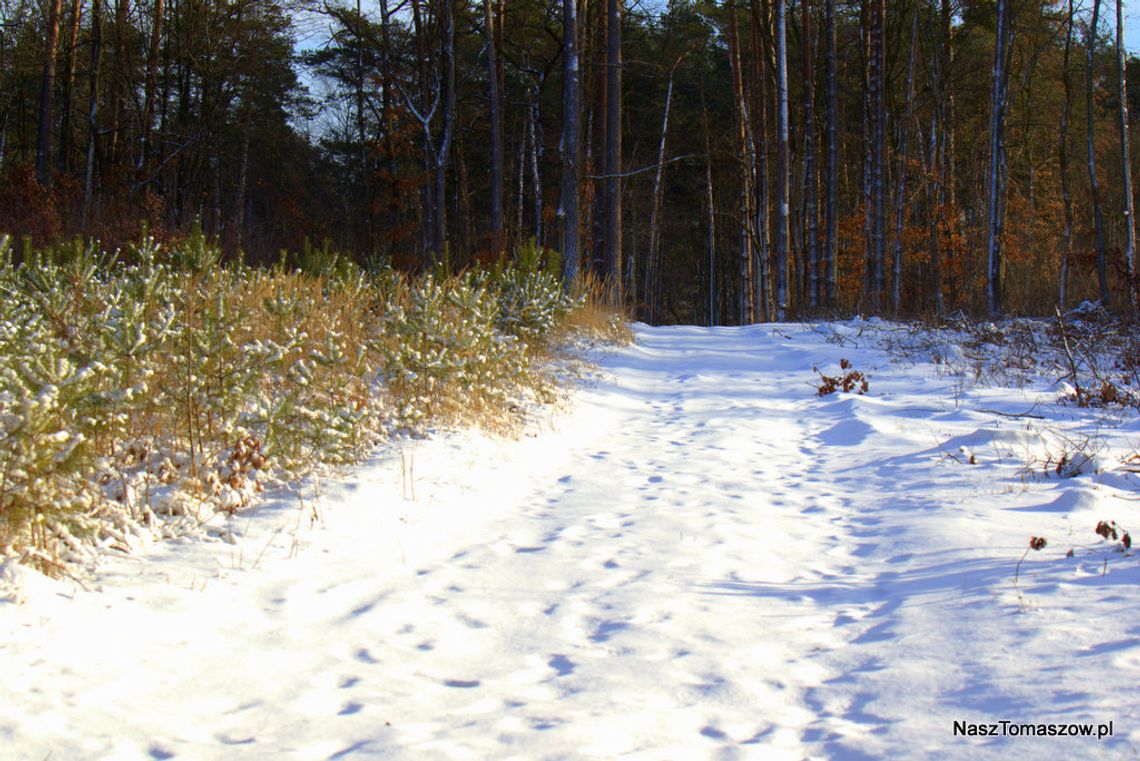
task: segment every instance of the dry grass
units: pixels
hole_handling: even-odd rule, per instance
[[[592,340],[622,345],[632,343],[634,335],[630,325],[631,318],[626,307],[620,301],[612,284],[604,281],[591,272],[585,272],[572,289],[573,297],[580,302],[579,306],[565,318],[560,326],[563,336],[584,336]]]
[[[298,477],[317,467],[356,462],[390,431],[403,428],[415,434],[444,426],[474,426],[501,433],[513,433],[529,408],[554,399],[556,382],[546,368],[556,342],[584,332],[594,340],[630,340],[621,312],[595,280],[579,284],[577,301],[565,300],[547,276],[521,270],[413,280],[389,271],[368,275],[352,267],[295,272],[218,266],[216,254],[199,240],[170,253],[145,245],[118,260],[75,244],[45,251],[31,262],[13,265],[0,235],[0,283],[7,297],[0,307],[0,544],[47,571],[89,560],[95,543],[127,550],[135,533],[176,533],[196,526],[216,512],[242,510],[267,483]]]

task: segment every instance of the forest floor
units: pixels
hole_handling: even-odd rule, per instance
[[[362,468],[275,495],[235,518],[217,538],[154,544],[133,557],[108,559],[86,587],[22,574],[22,601],[0,604],[0,755],[12,759],[701,758],[1134,758],[1140,748],[1140,560],[1123,546],[1123,526],[1140,527],[1135,463],[1140,427],[1136,414],[1064,404],[1056,377],[1002,387],[917,355],[902,361],[862,322],[734,328],[638,327],[635,345],[605,350],[563,410],[549,411],[515,442],[461,432],[393,445]],[[822,374],[865,373],[869,388],[820,396]],[[1117,540],[1093,532],[1099,521],[1117,521]],[[1052,736],[1085,725],[1094,736]],[[1044,549],[1029,550],[1030,537],[1047,538]]]

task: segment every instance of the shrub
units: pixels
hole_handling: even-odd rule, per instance
[[[410,281],[385,268],[368,275],[326,248],[305,250],[299,259],[307,271],[259,270],[236,264],[222,267],[219,251],[195,232],[175,250],[165,251],[151,239],[110,255],[82,240],[29,252],[15,265],[8,238],[0,236],[0,550],[15,551],[49,572],[91,557],[95,544],[128,550],[133,533],[148,530],[168,534],[208,519],[213,512],[241,510],[269,480],[298,477],[317,466],[350,464],[365,455],[391,425],[421,432],[431,424],[472,423],[503,429],[524,399],[549,393],[539,354],[551,334],[585,298],[565,296],[557,278],[530,260],[500,271]]]

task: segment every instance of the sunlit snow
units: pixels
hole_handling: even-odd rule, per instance
[[[1057,377],[1019,387],[981,386],[924,358],[892,359],[858,323],[717,328],[637,326],[637,344],[604,352],[600,373],[577,388],[568,411],[550,412],[517,442],[460,433],[395,444],[349,476],[322,479],[236,516],[218,539],[158,543],[137,556],[107,560],[93,582],[49,581],[10,566],[0,573],[0,757],[21,759],[708,758],[1110,758],[1134,756],[1140,736],[1140,561],[1093,531],[1099,520],[1136,525],[1137,478],[1123,461],[1140,443],[1137,419],[1060,404]],[[1112,737],[955,736],[955,724],[983,727],[1112,723]],[[819,374],[839,373],[842,358],[868,377],[868,393],[817,394]],[[1054,466],[1082,454],[1089,460],[1069,473]],[[1029,551],[1030,537],[1046,537],[1045,549]]]

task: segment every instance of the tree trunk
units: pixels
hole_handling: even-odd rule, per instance
[[[872,165],[871,169],[872,213],[871,227],[874,271],[872,306],[877,311],[881,309],[885,288],[886,202],[887,162],[886,140],[887,124],[886,93],[887,78],[886,63],[886,17],[885,0],[874,0],[872,12],[872,64],[871,68],[872,128]]]
[[[164,0],[155,0],[152,22],[152,31],[149,48],[140,141],[140,151],[136,166],[136,174],[135,189],[146,182],[146,174],[149,170],[151,135],[157,89],[159,55],[163,28]]]
[[[907,173],[908,141],[910,128],[914,89],[913,84],[917,44],[918,16],[916,12],[912,19],[912,37],[907,72],[904,116],[900,126],[900,138],[896,200],[896,226],[892,263],[893,276],[892,285],[892,306],[894,315],[898,315],[901,310],[901,293],[903,242]]]
[[[362,15],[361,0],[356,0],[355,26],[356,60],[355,83],[357,147],[357,155],[360,189],[359,215],[363,224],[363,234],[361,243],[363,251],[371,251],[372,244],[371,174],[368,167],[367,152],[367,136],[365,122],[365,100],[364,43],[364,21]]]
[[[1093,0],[1092,19],[1087,31],[1086,48],[1086,111],[1088,168],[1094,219],[1096,254],[1096,261],[1100,299],[1102,306],[1109,308],[1109,298],[1102,204],[1096,170],[1095,159],[1094,128],[1093,68],[1097,29],[1099,21],[1100,0]]]
[[[742,159],[739,204],[740,261],[740,278],[739,323],[748,324],[756,320],[756,296],[753,281],[753,236],[750,228],[754,195],[753,186],[755,172],[753,146],[749,129],[750,119],[745,87],[738,29],[737,7],[734,1],[729,7],[729,25],[728,42],[735,104],[737,140]]]
[[[586,196],[593,198],[590,222],[590,264],[592,272],[601,279],[605,278],[605,245],[609,204],[606,177],[606,114],[608,103],[608,15],[605,0],[591,4],[595,9],[590,49],[582,55],[585,60],[591,62],[591,70],[594,82],[593,93],[593,107],[589,115],[587,130],[589,143],[586,165],[589,170],[589,186],[586,190]],[[589,20],[590,1],[584,0],[583,7]]]
[[[782,321],[787,318],[788,306],[789,208],[790,183],[789,126],[785,8],[785,0],[774,0],[776,76],[777,137],[776,218],[775,257],[776,274],[776,319]]]
[[[752,229],[755,233],[754,250],[758,261],[754,269],[754,291],[758,304],[758,320],[770,321],[774,313],[771,264],[771,220],[770,167],[768,147],[769,123],[769,106],[772,100],[766,92],[770,84],[774,94],[774,77],[768,75],[775,67],[771,30],[771,18],[766,4],[753,3],[751,18],[752,45],[754,50],[749,124],[755,124],[749,146],[749,161],[755,164],[752,174],[752,202],[753,206]]]
[[[240,250],[245,246],[246,205],[248,182],[249,151],[252,128],[250,116],[247,115],[243,127],[234,205],[233,224],[234,229],[232,233],[235,247]]]
[[[498,49],[499,36],[497,27],[501,20],[496,20],[493,0],[484,0],[484,13],[487,42],[489,102],[491,171],[490,214],[490,242],[492,253],[497,257],[502,255],[504,245],[503,202],[503,125],[501,84]]]
[[[607,0],[607,78],[605,175],[607,208],[606,217],[604,271],[614,289],[617,300],[621,302],[622,274],[622,206],[621,185],[622,137],[621,133],[622,103],[621,49],[622,41],[622,0]]]
[[[532,185],[532,199],[534,215],[534,236],[536,245],[542,247],[543,243],[544,229],[541,166],[543,150],[543,136],[540,117],[540,109],[541,87],[537,83],[533,89],[533,96],[528,113],[530,150],[529,156]]]
[[[987,306],[991,316],[997,316],[1002,311],[1003,301],[1002,286],[1001,237],[1004,220],[1005,162],[1004,128],[1006,100],[1008,85],[1008,60],[1013,41],[1012,20],[1010,10],[1010,0],[998,0],[996,22],[997,26],[993,70],[990,134],[990,154],[988,176],[987,276]]]
[[[837,115],[838,92],[837,87],[837,39],[835,21],[835,0],[825,0],[825,34],[827,41],[827,60],[826,149],[827,157],[825,187],[825,245],[823,254],[825,277],[824,297],[827,306],[835,306],[837,297],[837,275],[836,271],[838,210],[837,203],[838,166]]]
[[[442,261],[447,252],[446,176],[456,123],[456,87],[455,34],[453,0],[440,0],[442,11],[441,23],[442,29],[442,59],[444,79],[442,98],[442,108],[443,130],[437,154],[434,159],[435,171],[435,231],[433,237],[433,264]]]
[[[563,16],[564,57],[563,88],[563,112],[561,142],[562,179],[561,196],[558,211],[563,276],[565,288],[572,288],[578,278],[580,254],[579,205],[581,186],[581,161],[580,89],[576,0],[563,0],[562,6]]]
[[[861,46],[863,63],[862,70],[863,85],[862,92],[862,176],[864,281],[863,308],[867,308],[873,298],[874,286],[873,204],[874,118],[874,98],[872,92],[874,81],[872,73],[874,54],[871,13],[871,1],[865,0],[861,4]]]
[[[409,98],[405,97],[421,125],[423,134],[422,163],[425,180],[422,185],[420,192],[422,223],[421,234],[421,244],[425,264],[429,262],[435,249],[434,236],[436,228],[435,216],[442,201],[434,197],[433,163],[435,151],[430,125],[430,118],[435,106],[430,104],[432,100],[426,22],[423,16],[422,0],[412,0],[413,33],[416,43],[419,95],[419,112],[415,112]]]
[[[125,119],[125,102],[129,92],[128,71],[132,57],[126,38],[128,34],[130,0],[116,0],[113,34],[115,54],[112,59],[112,73],[110,85],[111,93],[110,113],[111,123],[109,133],[109,162],[112,167],[118,167],[120,159],[120,138],[124,130],[123,123]],[[207,90],[208,86],[204,81],[203,90]]]
[[[801,0],[802,20],[803,79],[804,117],[804,159],[805,163],[804,194],[806,239],[805,244],[810,283],[808,300],[811,308],[817,308],[820,302],[820,261],[817,237],[818,233],[817,212],[815,150],[814,88],[812,54],[811,7],[810,0]]]
[[[89,92],[87,122],[86,161],[82,228],[86,233],[91,220],[94,195],[95,165],[98,133],[97,120],[99,81],[102,47],[102,0],[92,0],[91,41],[89,76]]]
[[[647,271],[659,261],[660,229],[661,214],[663,199],[663,175],[669,124],[669,119],[673,92],[675,71],[681,59],[679,58],[673,65],[670,71],[668,79],[657,158],[652,196],[652,204],[650,218],[649,243],[647,258]],[[646,281],[647,287],[649,282],[648,277]]]
[[[70,172],[72,167],[72,120],[74,84],[76,75],[82,12],[82,0],[72,0],[69,30],[68,47],[61,115],[58,163],[61,172]]]
[[[45,45],[40,94],[36,157],[37,176],[40,184],[46,187],[51,181],[51,139],[53,115],[54,91],[60,22],[61,0],[49,0],[46,41]]]
[[[713,185],[711,147],[708,113],[704,100],[703,85],[701,91],[705,147],[705,173],[707,224],[708,287],[708,323],[710,327],[716,324],[716,246],[715,223],[716,218]]]
[[[939,180],[944,180],[943,167],[940,161],[940,152],[944,130],[942,120],[944,109],[941,104],[945,96],[945,71],[944,46],[940,48],[932,44],[931,48],[932,96],[936,101],[931,109],[928,162],[927,196],[931,281],[935,316],[941,317],[944,311],[939,230],[941,214],[944,203],[944,193],[940,193]]]
[[[1068,272],[1072,249],[1073,227],[1073,208],[1070,185],[1068,148],[1069,120],[1071,109],[1071,89],[1070,56],[1073,28],[1073,0],[1068,0],[1062,74],[1064,97],[1058,142],[1058,154],[1064,216],[1064,231],[1060,262],[1058,305],[1061,310],[1067,309]]]
[[[1120,125],[1121,163],[1124,203],[1123,213],[1126,236],[1125,258],[1126,274],[1126,284],[1130,314],[1134,319],[1137,314],[1134,259],[1136,239],[1134,215],[1134,205],[1130,161],[1129,136],[1129,121],[1127,79],[1123,41],[1123,13],[1121,0],[1116,1],[1116,51],[1118,75],[1118,92]]]

